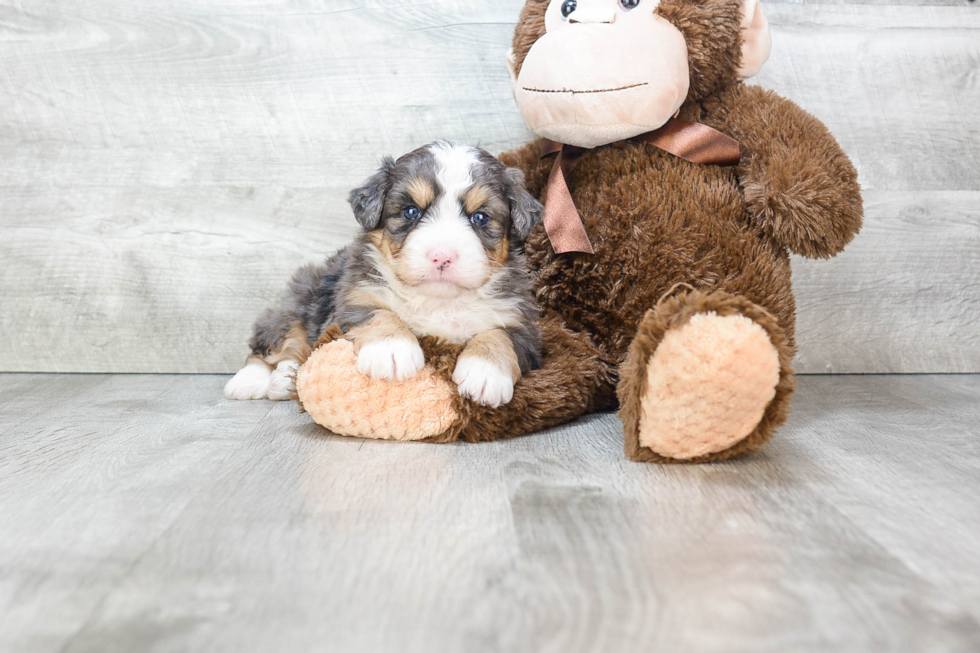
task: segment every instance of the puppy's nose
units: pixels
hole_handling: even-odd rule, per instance
[[[459,255],[455,251],[443,248],[437,248],[429,251],[427,255],[430,262],[441,271],[444,271],[457,261]]]

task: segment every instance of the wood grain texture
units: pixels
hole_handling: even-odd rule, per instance
[[[265,2],[79,0],[70,4],[24,0],[0,3],[0,209],[0,371],[232,372],[245,357],[250,325],[300,264],[318,260],[347,242],[356,229],[343,197],[387,153],[397,154],[439,137],[477,143],[497,152],[530,139],[510,92],[503,59],[521,0],[360,3],[353,0]],[[869,195],[869,227],[838,262],[797,265],[802,371],[980,372],[976,231],[980,131],[970,116],[980,101],[980,11],[966,2],[947,5],[766,3],[774,31],[774,55],[758,80],[803,105],[828,124],[854,159]]]
[[[745,460],[697,467],[659,467],[626,461],[619,422],[612,414],[596,415],[534,437],[479,445],[429,445],[367,441],[329,436],[288,404],[224,402],[220,377],[30,376],[0,376],[0,524],[0,650],[21,652],[294,651],[380,652],[651,651],[972,651],[980,645],[980,509],[974,499],[980,488],[980,376],[815,376],[801,379],[795,415],[763,453]]]
[[[130,571],[133,564],[164,534],[221,468],[224,460],[240,445],[240,433],[259,425],[272,406],[265,402],[233,404],[223,399],[214,378],[178,377],[163,381],[154,377],[25,375],[0,377],[0,613],[0,651],[58,650],[86,624],[103,599]]]
[[[794,284],[798,305],[797,339],[800,351],[794,366],[803,372],[884,373],[895,371],[970,372],[980,369],[980,191],[865,191],[866,220],[862,233],[841,255],[829,261],[812,261],[794,257]]]

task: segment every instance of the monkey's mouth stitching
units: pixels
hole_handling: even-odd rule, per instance
[[[625,90],[648,85],[650,84],[645,82],[615,88],[591,90],[549,89],[541,89],[526,87],[522,87],[524,91],[539,93],[560,93],[581,94],[591,94],[612,92]]]

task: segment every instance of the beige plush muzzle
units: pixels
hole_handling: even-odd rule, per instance
[[[594,22],[572,22],[561,19],[559,2],[553,0],[546,16],[547,33],[534,44],[524,62],[514,89],[516,98],[528,127],[539,135],[562,143],[590,148],[629,138],[661,127],[680,107],[688,94],[689,80],[687,48],[683,36],[672,24],[642,6],[633,12],[611,11],[606,15],[593,12]]]

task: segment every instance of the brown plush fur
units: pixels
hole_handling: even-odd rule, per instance
[[[484,408],[457,397],[458,424],[431,441],[482,441],[531,433],[594,411],[620,407],[628,456],[635,461],[674,462],[638,444],[640,402],[646,385],[646,366],[667,331],[682,326],[700,312],[748,316],[764,329],[777,351],[781,368],[775,396],[754,432],[728,449],[684,462],[721,460],[758,450],[786,418],[794,385],[790,363],[795,352],[795,304],[791,286],[790,251],[822,259],[838,253],[861,228],[862,204],[855,170],[825,126],[797,106],[770,92],[744,85],[736,78],[741,56],[740,0],[663,0],[657,11],[679,29],[687,40],[692,84],[679,118],[706,123],[741,142],[742,163],[730,168],[692,164],[647,144],[620,142],[587,151],[566,180],[596,254],[555,254],[542,227],[535,228],[526,244],[529,266],[537,274],[536,295],[546,317],[541,323],[545,352],[541,369],[525,374],[516,385],[513,401],[498,409]],[[505,164],[523,169],[530,194],[543,198],[553,160],[541,158],[538,142],[500,156]],[[533,43],[544,33],[545,0],[528,0],[514,34],[514,62],[518,72]],[[459,350],[424,339],[422,345],[428,360],[449,383]]]
[[[515,71],[519,72],[530,49],[537,40],[546,33],[545,22],[545,14],[550,0],[527,0],[516,25],[513,40],[513,50]]]
[[[687,45],[690,76],[690,85],[687,99],[688,103],[696,102],[737,82],[737,72],[741,62],[741,0],[664,0],[658,6],[656,12],[677,28],[684,37]]]

